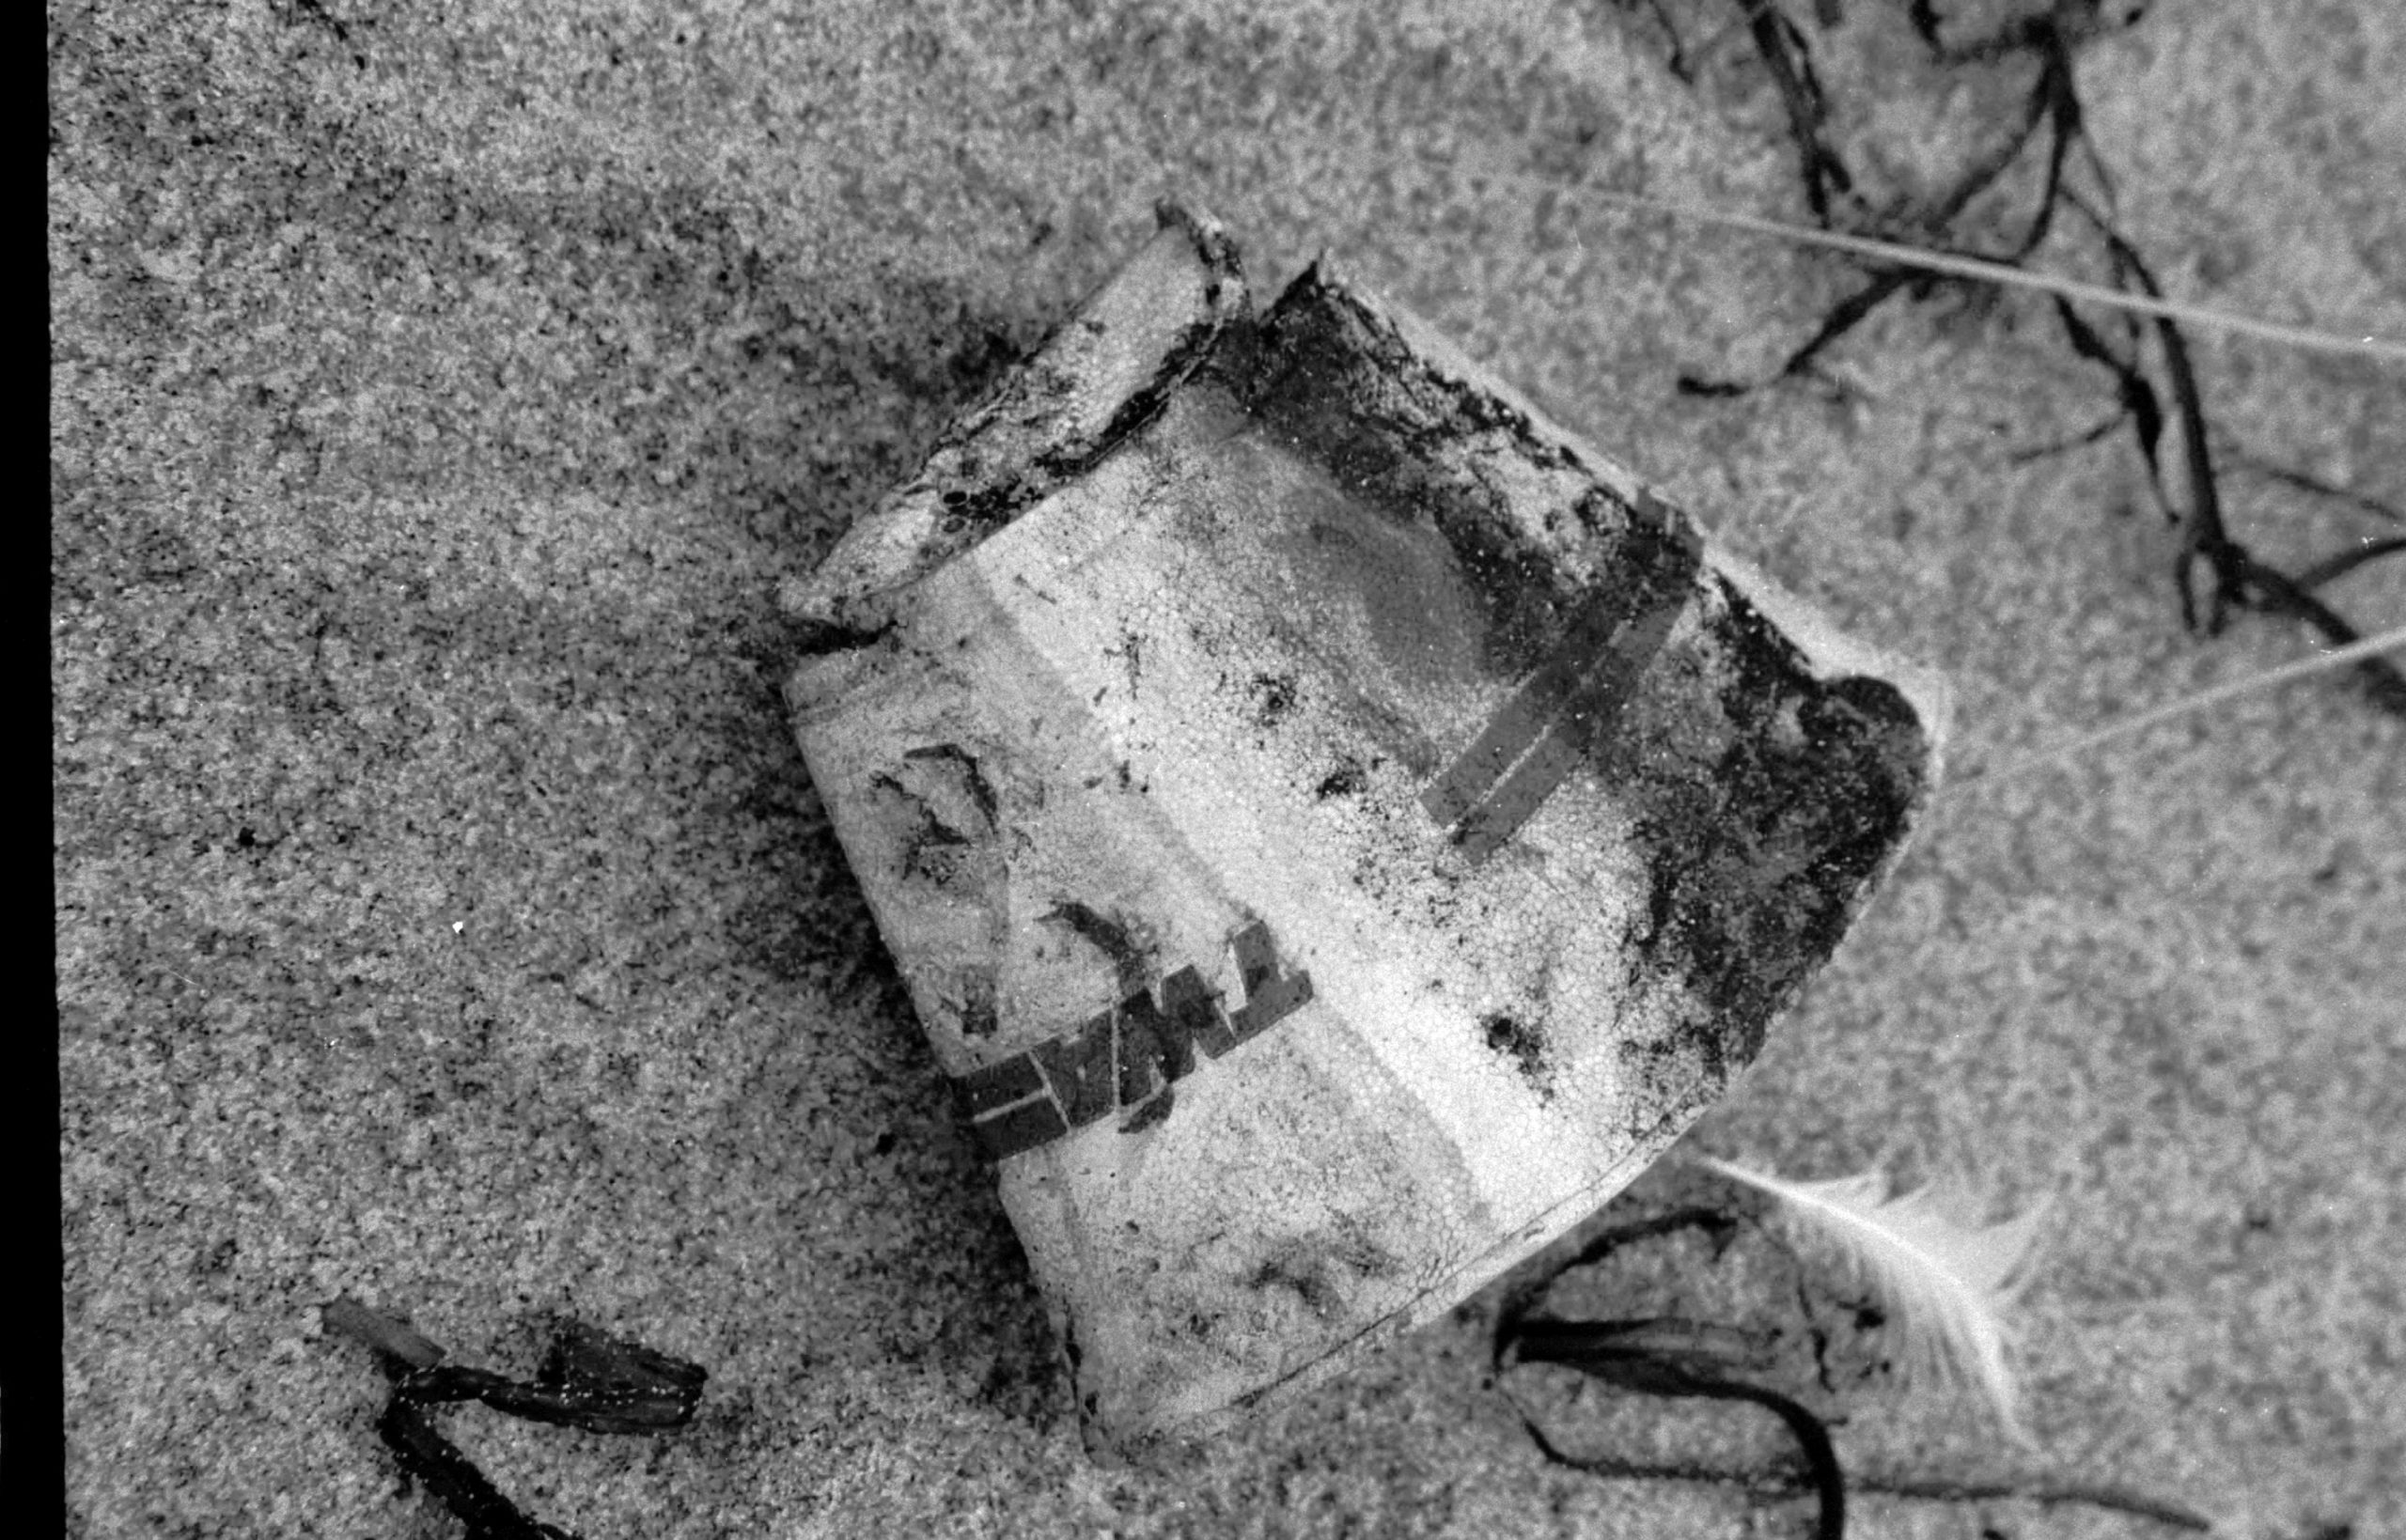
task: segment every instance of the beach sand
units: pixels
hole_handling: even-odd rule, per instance
[[[922,456],[939,428],[1149,233],[1153,200],[1175,193],[1226,220],[1265,293],[1323,247],[1695,512],[1726,546],[1871,640],[1950,675],[1956,768],[1982,767],[2312,650],[2299,625],[2248,616],[2211,642],[2181,631],[2166,528],[2125,433],[2048,455],[2112,415],[2111,381],[2071,355],[2043,298],[1945,292],[1883,310],[1806,381],[1728,399],[1680,394],[1679,376],[1763,376],[1858,279],[1847,260],[1583,201],[1597,187],[1803,218],[1778,101],[1740,30],[1678,81],[1648,8],[1299,5],[1247,22],[1216,6],[461,6],[375,12],[352,0],[201,7],[129,3],[50,13],[51,616],[70,1535],[456,1535],[375,1438],[386,1386],[367,1350],[320,1328],[319,1305],[345,1295],[410,1320],[462,1361],[528,1375],[557,1314],[699,1361],[711,1377],[693,1427],[669,1439],[601,1437],[459,1410],[443,1425],[514,1501],[583,1536],[1802,1534],[1804,1501],[1710,1483],[1612,1479],[1546,1467],[1487,1369],[1493,1296],[1164,1470],[1089,1464],[1039,1298],[796,753],[778,692],[798,644],[773,596]],[[2052,1198],[2045,1258],[2018,1310],[2032,1452],[2005,1445],[1974,1399],[1848,1384],[1837,1449],[1858,1481],[2089,1481],[2152,1493],[2258,1536],[2404,1531],[2406,1185],[2406,725],[2335,677],[2245,697],[2044,770],[1958,791],[1695,1144],[1795,1175],[1966,1174],[2005,1211]],[[2406,334],[2405,22],[2391,7],[2214,0],[2162,11],[2081,54],[2081,91],[2131,239],[2179,296],[2252,314]],[[2209,406],[2233,446],[2406,507],[2398,367],[2191,331]],[[1925,186],[2014,126],[2027,65],[1939,78],[1883,10],[1858,0],[1833,32],[1793,4],[1873,191]],[[1746,1407],[1677,1408],[1518,1369],[1506,1383],[1568,1448],[1789,1471],[1777,1424]],[[1855,1535],[2135,1535],[2157,1525],[2086,1506],[1860,1493]],[[2232,534],[2293,568],[2391,525],[2265,477],[2230,479]],[[1738,1309],[1800,1328],[1794,1287],[1674,1248],[1642,1301],[1590,1291],[1596,1313]],[[2406,618],[2397,561],[2348,576],[2328,596],[2371,630]],[[1664,1164],[1627,1202],[1730,1196]],[[1694,46],[1740,11],[1671,5]]]

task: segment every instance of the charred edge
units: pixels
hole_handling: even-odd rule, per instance
[[[1409,417],[1392,412],[1373,414],[1380,426],[1416,435],[1434,428],[1502,431],[1510,436],[1523,458],[1546,469],[1582,464],[1569,446],[1539,433],[1526,414],[1476,383],[1440,371],[1404,338],[1392,320],[1349,288],[1318,261],[1291,282],[1261,321],[1263,347],[1245,396],[1247,407],[1290,384],[1298,372],[1325,384],[1332,376],[1358,374],[1366,365],[1371,376],[1396,388],[1402,397],[1389,405],[1407,409]]]
[[[1726,745],[1711,764],[1664,764],[1618,754],[1641,836],[1652,850],[1647,931],[1631,939],[1651,964],[1686,980],[1709,1007],[1726,1039],[1696,1045],[1711,1068],[1753,1058],[1771,1017],[1804,976],[1834,952],[1856,908],[1864,883],[1900,841],[1912,810],[1924,796],[1929,750],[1926,729],[1904,696],[1885,681],[1854,676],[1822,683],[1809,676],[1797,650],[1723,580],[1728,614],[1716,628],[1735,676],[1716,706],[1727,717]],[[1792,709],[1803,741],[1785,741],[1774,728]]]
[[[1124,400],[1091,443],[1067,446],[1037,458],[1036,468],[1055,485],[1081,474],[1158,416],[1174,392],[1210,353],[1229,322],[1216,315],[1190,325],[1164,354],[1151,381]]]
[[[1059,444],[1037,454],[1023,470],[978,485],[947,489],[942,494],[947,534],[976,536],[1007,524],[1025,509],[1087,472],[1159,415],[1182,381],[1209,353],[1226,324],[1216,319],[1191,325],[1167,353],[1150,382],[1130,395],[1097,435]]]
[[[1647,512],[1609,493],[1573,451],[1541,434],[1528,415],[1473,382],[1445,374],[1415,354],[1391,322],[1315,268],[1294,281],[1262,321],[1260,346],[1245,377],[1230,382],[1250,413],[1367,501],[1402,523],[1430,519],[1452,551],[1483,614],[1483,663],[1497,674],[1523,673],[1564,626],[1563,609],[1577,598],[1555,561],[1525,534],[1464,457],[1512,453],[1539,466],[1568,469],[1588,478],[1592,488],[1566,511],[1595,534],[1620,540],[1647,521],[1683,522],[1658,504]]]
[[[1240,253],[1225,231],[1205,226],[1183,209],[1165,199],[1155,210],[1161,227],[1176,226],[1185,235],[1203,272],[1204,316],[1184,328],[1164,351],[1148,383],[1129,395],[1096,435],[1061,443],[1036,455],[1023,470],[980,486],[950,489],[942,495],[948,515],[966,528],[988,529],[1005,523],[1060,486],[1082,475],[1159,416],[1184,381],[1213,355],[1226,334],[1247,331],[1250,318],[1223,308],[1230,286],[1242,292],[1243,280]]]
[[[1020,510],[1037,501],[1052,484],[1034,484],[1023,476],[1015,476],[972,488],[947,488],[940,500],[945,511],[944,533],[954,537],[996,527],[1009,521]]]

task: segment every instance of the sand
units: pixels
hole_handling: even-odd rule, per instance
[[[530,1374],[555,1314],[642,1340],[710,1369],[695,1425],[668,1439],[582,1435],[462,1410],[445,1425],[513,1499],[583,1535],[1707,1535],[1804,1532],[1798,1498],[1547,1469],[1486,1371],[1492,1297],[1168,1470],[1100,1470],[1085,1460],[1039,1299],[794,749],[777,692],[797,642],[773,595],[915,463],[942,424],[1143,239],[1164,192],[1220,214],[1267,288],[1323,245],[1697,513],[1726,545],[1857,630],[1951,676],[1959,767],[1985,765],[2311,650],[2297,625],[2249,617],[2212,642],[2182,634],[2168,576],[2175,549],[2125,435],[2047,455],[2112,413],[2106,377],[2069,355],[2043,300],[1944,295],[1884,311],[1804,382],[1729,400],[1680,395],[1678,376],[1763,374],[1854,281],[1845,261],[1584,202],[1604,186],[1795,217],[1802,207],[1775,97],[1732,37],[1681,86],[1648,7],[1288,7],[1257,23],[1208,7],[468,7],[376,15],[347,0],[227,8],[132,3],[51,14],[52,662],[70,1534],[456,1535],[375,1440],[382,1377],[317,1311],[346,1294],[407,1318],[463,1361]],[[2021,1306],[2029,1452],[2003,1444],[1973,1398],[1847,1384],[1838,1451],[1861,1480],[2077,1480],[2139,1488],[2261,1536],[2406,1528],[2402,1309],[2406,1159],[2406,731],[2330,680],[2253,695],[2043,771],[1960,791],[1695,1143],[1795,1175],[1965,1172],[2005,1210],[2052,1198],[2046,1258]],[[2404,25],[2388,7],[2171,7],[2082,55],[2081,88],[2131,236],[2177,294],[2251,314],[2406,334]],[[2209,401],[2233,446],[2406,506],[2396,367],[2193,333]],[[1922,185],[2012,124],[2022,66],[1939,81],[1883,8],[1859,1],[1814,43],[1873,193]],[[1786,1470],[1776,1428],[1514,1371],[1507,1386],[1581,1451]],[[2087,1507],[1858,1495],[1854,1534],[2136,1534],[2154,1526]],[[2234,534],[2294,566],[2390,525],[2260,476],[2232,479]],[[1597,1291],[1595,1311],[1741,1311],[1799,1328],[1793,1287],[1676,1249],[1641,1302]],[[2406,618],[2406,563],[2348,576],[2329,595],[2370,629]],[[1628,1202],[1729,1196],[1665,1164]],[[1737,12],[1670,6],[1695,44]]]

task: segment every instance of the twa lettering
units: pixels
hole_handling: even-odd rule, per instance
[[[955,1085],[983,1148],[997,1160],[1046,1144],[1120,1109],[1132,1112],[1120,1131],[1134,1132],[1159,1121],[1170,1111],[1174,1083],[1193,1071],[1200,1055],[1214,1060],[1290,1014],[1313,997],[1308,972],[1284,971],[1264,925],[1255,921],[1229,941],[1244,996],[1243,1005],[1227,1014],[1194,966],[1185,966],[1161,979],[1158,1002],[1151,991],[1139,988],[1066,1034],[957,1080]]]

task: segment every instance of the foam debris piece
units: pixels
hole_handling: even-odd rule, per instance
[[[1755,1056],[1781,1005],[1837,945],[1933,789],[1945,705],[1940,680],[1858,644],[1711,544],[1690,517],[1323,257],[1257,316],[1231,238],[1210,217],[1164,204],[1158,235],[934,447],[924,467],[782,596],[810,637],[788,692],[808,768],[1052,1307],[1091,1448],[1115,1451],[1198,1432],[1321,1378],[1448,1308],[1597,1209],[1663,1153]]]

